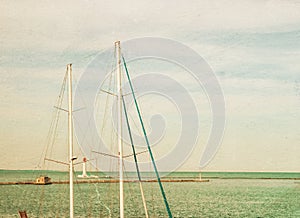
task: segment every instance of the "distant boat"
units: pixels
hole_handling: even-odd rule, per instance
[[[45,176],[41,176],[37,178],[36,179],[34,184],[39,185],[45,185],[52,184],[51,179],[50,177]]]

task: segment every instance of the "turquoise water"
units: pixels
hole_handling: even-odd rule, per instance
[[[204,183],[164,183],[163,185],[174,217],[300,217],[300,181],[293,178],[299,178],[299,174],[269,173],[203,173],[202,176],[211,176],[210,182]],[[26,185],[2,185],[0,188],[0,217],[17,217],[18,210],[26,210],[30,217],[68,217],[68,185],[50,185],[46,186]],[[75,186],[75,213],[76,217],[118,217],[118,184],[80,184]],[[137,182],[124,184],[125,190],[125,217],[144,217],[143,207]],[[167,217],[162,198],[157,183],[143,183],[148,208],[150,217]],[[31,180],[37,174],[43,174],[46,172],[16,171],[0,171],[0,181]],[[66,180],[68,175],[64,172],[47,172],[47,175],[56,180]],[[198,173],[189,173],[174,173],[169,176],[176,177],[196,177]],[[284,179],[256,179],[258,178],[286,178]]]
[[[250,179],[300,179],[300,173],[292,172],[288,173],[284,172],[202,172],[201,174],[202,178],[215,179],[219,178],[220,179],[235,179],[239,178]],[[56,171],[45,171],[23,170],[0,170],[0,182],[7,181],[21,181],[32,180],[37,177],[41,175],[46,175],[50,177],[54,180],[67,180],[68,176],[66,172]],[[165,177],[192,178],[199,177],[199,172],[177,172],[167,173],[163,172],[159,174],[167,175]],[[97,172],[90,173],[101,177],[105,177],[109,173]],[[155,173],[147,173],[143,172],[142,175],[145,177],[155,177]],[[130,177],[136,177],[136,173],[125,173]],[[77,174],[81,174],[83,172],[76,172]]]

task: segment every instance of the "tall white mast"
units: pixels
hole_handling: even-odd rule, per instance
[[[74,200],[73,195],[73,159],[74,161],[73,154],[73,119],[72,114],[73,110],[72,101],[72,64],[68,64],[67,66],[68,78],[68,134],[69,154],[69,177],[70,197],[70,218],[73,218],[74,216],[74,208],[73,204]]]
[[[118,100],[118,138],[119,158],[119,173],[120,203],[120,218],[124,218],[124,202],[123,183],[123,156],[122,137],[122,124],[121,126],[122,118],[122,91],[121,72],[121,62],[120,45],[120,41],[116,41],[115,44],[116,53],[117,59],[117,80]]]

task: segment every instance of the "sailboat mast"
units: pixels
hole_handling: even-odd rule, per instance
[[[118,99],[118,126],[118,138],[119,158],[119,173],[120,203],[120,218],[124,218],[124,201],[123,182],[123,156],[122,137],[122,90],[121,71],[121,62],[120,45],[120,41],[116,41],[115,44],[116,53],[117,61],[117,79]]]
[[[73,201],[74,203],[73,192],[73,123],[72,114],[73,110],[72,101],[72,64],[68,64],[67,66],[68,80],[68,134],[69,154],[69,178],[70,198],[70,218],[73,218],[74,216]]]

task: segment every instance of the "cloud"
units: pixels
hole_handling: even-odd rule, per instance
[[[0,13],[0,53],[1,93],[0,115],[4,121],[1,127],[7,135],[17,138],[11,144],[8,138],[1,137],[3,146],[14,147],[7,152],[13,156],[23,143],[28,145],[28,150],[33,150],[40,141],[32,140],[34,134],[44,135],[49,119],[48,115],[56,98],[65,70],[66,63],[73,63],[74,71],[78,76],[96,53],[112,45],[114,41],[146,36],[155,36],[171,38],[184,43],[194,49],[205,58],[215,71],[225,92],[229,119],[227,135],[224,140],[224,148],[216,159],[218,164],[212,166],[217,170],[222,166],[227,167],[226,158],[231,157],[227,151],[234,152],[238,163],[241,159],[238,154],[243,154],[242,159],[247,157],[243,149],[253,145],[253,155],[259,151],[259,144],[274,143],[276,148],[271,152],[275,159],[283,159],[298,152],[292,152],[281,156],[283,143],[296,144],[296,128],[290,130],[290,126],[295,127],[298,119],[299,97],[294,87],[299,78],[300,18],[300,4],[296,1],[233,1],[163,1],[155,0],[148,3],[136,0],[126,1],[38,1],[14,2],[6,0],[2,2]],[[183,81],[195,98],[199,111],[208,115],[207,99],[204,99],[203,90],[199,92],[192,79],[187,76],[180,75],[181,69],[174,74],[167,74],[179,81]],[[268,140],[263,139],[264,134],[258,135],[260,129],[255,127],[249,132],[249,125],[254,122],[268,134]],[[296,165],[300,161],[293,160],[282,165],[282,169],[289,169],[289,165]],[[252,158],[243,167],[247,169],[258,159]],[[197,167],[198,161],[194,154],[191,166]],[[286,133],[290,138],[286,141],[279,131]],[[167,71],[169,66],[162,66],[162,71]],[[234,151],[240,142],[242,148]],[[22,131],[22,138],[18,139],[19,131]],[[273,131],[278,134],[272,139]],[[255,169],[263,169],[258,164]],[[298,151],[294,146],[292,151]],[[222,155],[227,157],[222,160]]]

